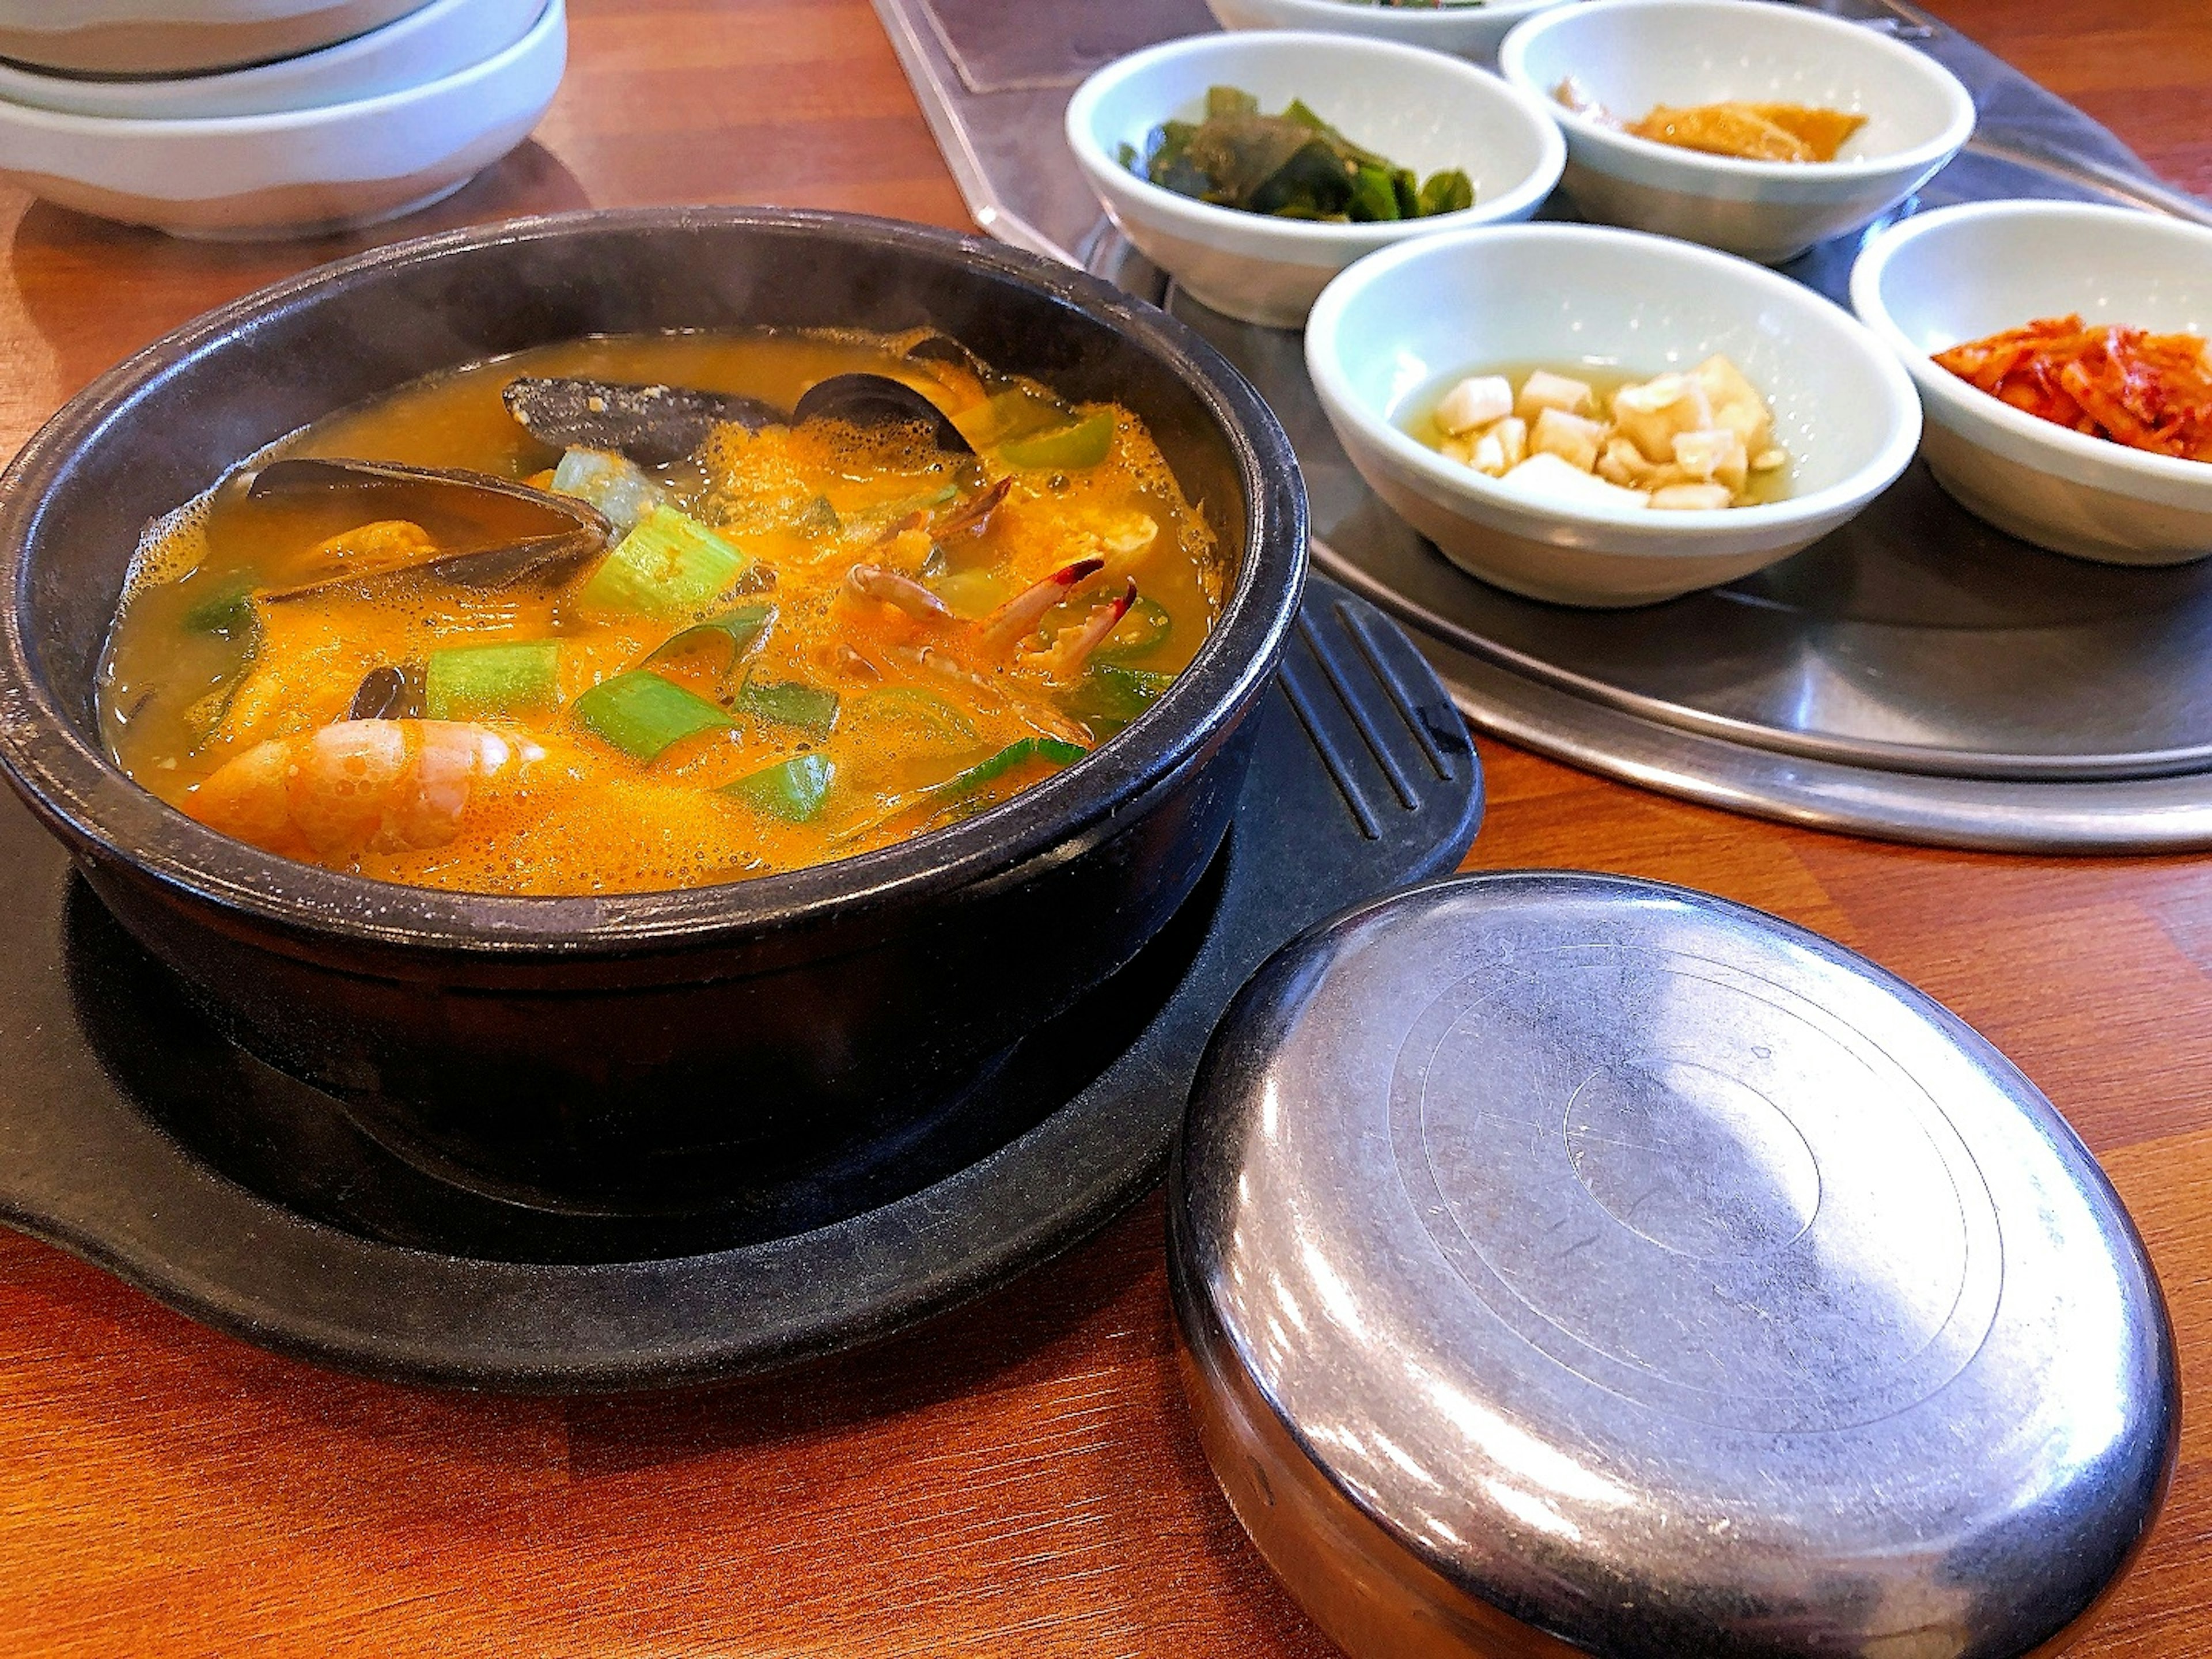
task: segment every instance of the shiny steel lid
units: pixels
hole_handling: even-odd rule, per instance
[[[1354,1655],[1865,1656],[1869,1659],[1979,1659],[2035,1652],[2076,1624],[2130,1558],[2161,1498],[2179,1424],[2175,1358],[2163,1303],[2138,1237],[2096,1164],[2040,1093],[1994,1048],[1935,1003],[1849,951],[1758,912],[1687,890],[1611,876],[1528,872],[1447,880],[1380,901],[1303,936],[1267,964],[1225,1016],[1196,1089],[1170,1200],[1174,1282],[1191,1391],[1207,1452],[1247,1529],[1327,1631]]]

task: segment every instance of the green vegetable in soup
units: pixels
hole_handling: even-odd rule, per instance
[[[750,557],[704,525],[665,505],[653,507],[607,555],[577,595],[581,604],[594,610],[654,616],[677,615],[700,608],[726,593],[753,563]]]
[[[740,709],[775,723],[795,726],[817,736],[827,735],[836,726],[839,705],[838,694],[798,681],[775,682],[749,677],[738,696]]]
[[[432,720],[465,720],[507,715],[555,707],[559,701],[557,678],[560,647],[556,641],[545,641],[457,647],[434,651],[428,654],[423,684],[423,713]]]
[[[679,667],[703,661],[712,664],[709,672],[719,681],[764,641],[776,617],[775,605],[757,603],[744,605],[694,625],[673,635],[647,656],[644,665],[650,667]]]
[[[224,584],[188,608],[180,618],[183,628],[190,632],[233,637],[251,629],[254,618],[251,596],[254,584],[250,577],[240,576]]]
[[[678,741],[713,727],[731,726],[730,718],[720,707],[648,670],[635,670],[611,678],[580,696],[571,708],[577,723],[634,758],[649,762]]]
[[[1008,465],[1026,470],[1086,470],[1101,465],[1109,452],[1115,424],[1111,410],[1101,410],[1066,427],[1004,443],[998,453]]]
[[[1462,170],[1439,171],[1423,182],[1409,169],[1351,141],[1302,101],[1294,100],[1279,115],[1262,114],[1254,96],[1236,88],[1214,87],[1207,93],[1206,118],[1198,123],[1170,119],[1155,131],[1146,155],[1127,148],[1122,163],[1164,188],[1218,205],[1276,216],[1343,222],[1370,222],[1429,216],[1472,205],[1472,183]]]
[[[831,760],[819,754],[799,755],[744,776],[723,787],[720,792],[789,823],[810,822],[820,811],[836,775]]]
[[[936,793],[948,797],[964,795],[994,781],[1017,766],[1034,761],[1048,763],[1057,769],[1069,766],[1089,752],[1075,744],[1051,738],[1026,736],[937,787]]]

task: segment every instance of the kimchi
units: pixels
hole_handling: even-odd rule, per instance
[[[1934,362],[1976,386],[2039,418],[2147,452],[2212,463],[2212,365],[2203,337],[2188,333],[2154,335],[2143,329],[2120,325],[2089,326],[2077,315],[2041,319],[1936,354]]]

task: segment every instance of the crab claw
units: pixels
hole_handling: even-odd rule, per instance
[[[1074,561],[1008,600],[979,625],[978,638],[984,646],[995,649],[1009,647],[1033,629],[1048,610],[1072,595],[1074,590],[1103,568],[1105,560],[1093,557]]]
[[[1042,670],[1049,679],[1062,684],[1079,676],[1089,656],[1121,622],[1138,599],[1138,586],[1133,577],[1121,594],[1096,608],[1079,629],[1064,632],[1047,650],[1023,657],[1023,665]]]
[[[933,526],[933,535],[939,539],[967,531],[982,532],[987,529],[992,515],[1006,497],[1011,489],[1011,477],[1000,478],[988,489],[954,507]]]
[[[848,590],[860,597],[887,604],[918,618],[945,619],[952,615],[947,606],[933,592],[913,579],[876,565],[862,563],[850,567],[844,582]]]

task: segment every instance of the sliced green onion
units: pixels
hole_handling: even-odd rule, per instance
[[[1066,709],[1089,722],[1110,724],[1116,729],[1132,721],[1156,700],[1172,681],[1172,676],[1093,660],[1073,690],[1062,700]]]
[[[655,507],[608,554],[577,596],[581,603],[596,610],[662,616],[696,611],[723,594],[752,563],[751,558],[705,526],[669,507]]]
[[[759,810],[793,823],[807,823],[817,814],[835,778],[835,765],[825,757],[815,753],[793,757],[724,786],[720,793],[743,800]]]
[[[1003,443],[998,451],[1007,465],[1027,470],[1051,468],[1080,470],[1096,466],[1104,459],[1111,446],[1115,422],[1111,410],[1102,410],[1067,427]]]
[[[231,637],[250,628],[255,619],[251,597],[255,584],[250,576],[237,576],[187,609],[181,618],[182,628],[191,632]]]
[[[738,695],[738,706],[742,710],[773,722],[800,728],[816,736],[826,735],[835,726],[840,703],[836,693],[798,682],[772,682],[749,677]]]
[[[428,718],[439,720],[472,719],[555,707],[559,702],[557,678],[560,645],[556,641],[545,641],[459,647],[432,651],[428,657],[423,684],[423,710]]]
[[[685,629],[666,640],[645,659],[644,666],[672,666],[694,656],[711,655],[718,659],[711,672],[720,680],[764,640],[778,613],[773,604],[756,603],[744,605]]]
[[[705,730],[732,724],[719,706],[648,671],[641,669],[615,676],[585,692],[571,707],[577,722],[606,742],[640,760],[650,762],[673,744]]]
[[[566,450],[550,482],[552,491],[584,500],[599,509],[618,531],[626,534],[657,507],[665,504],[665,494],[635,464],[620,454],[580,447]]]
[[[1091,659],[1096,662],[1118,663],[1148,654],[1164,644],[1172,633],[1172,618],[1165,608],[1149,598],[1140,596],[1122,619],[1096,648]]]
[[[940,796],[962,796],[988,784],[1018,765],[1038,760],[1062,769],[1082,758],[1088,751],[1077,745],[1056,738],[1033,736],[1023,738],[933,789],[931,793]]]

